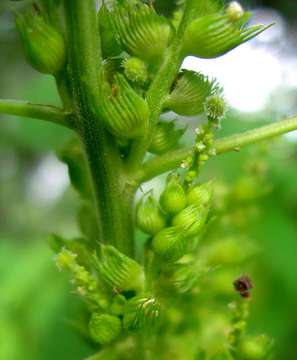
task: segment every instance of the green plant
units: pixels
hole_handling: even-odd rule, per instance
[[[222,227],[214,217],[214,213],[232,213],[234,201],[245,203],[263,195],[254,185],[263,178],[255,170],[247,181],[242,181],[224,201],[230,208],[211,206],[216,185],[211,182],[199,184],[198,179],[202,165],[211,157],[297,129],[297,117],[217,140],[213,138],[226,111],[222,90],[216,82],[199,73],[179,69],[187,55],[209,58],[220,56],[265,30],[262,25],[246,27],[249,17],[236,2],[223,6],[219,0],[184,0],[175,5],[173,16],[162,17],[152,5],[136,0],[103,1],[97,13],[94,0],[40,0],[25,14],[17,14],[17,24],[28,61],[40,72],[52,74],[55,78],[64,109],[12,100],[0,100],[0,113],[32,117],[66,126],[76,134],[76,138],[60,153],[60,158],[67,163],[72,183],[81,195],[83,203],[79,218],[82,238],[70,240],[52,236],[51,245],[57,254],[56,259],[58,267],[70,271],[77,294],[85,301],[89,320],[79,324],[88,340],[93,342],[97,352],[91,359],[175,358],[180,359],[266,359],[270,357],[271,341],[267,336],[251,337],[245,334],[249,303],[245,292],[232,304],[230,314],[215,308],[210,294],[219,294],[225,281],[232,285],[235,276],[227,265],[247,260],[241,255],[238,242],[231,238],[226,239],[211,242],[213,226]],[[159,118],[168,109],[180,115],[203,115],[206,123],[197,127],[194,145],[188,148],[179,144],[185,130]],[[135,206],[135,194],[144,182],[171,170],[159,200],[150,192]],[[135,224],[148,235],[144,244],[136,244]],[[226,264],[225,271],[212,273],[213,265]],[[199,243],[207,234],[208,239],[204,246]],[[246,250],[250,243],[244,239]],[[208,287],[204,282],[210,277]]]

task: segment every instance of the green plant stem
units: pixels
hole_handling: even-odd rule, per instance
[[[232,135],[215,141],[214,146],[217,154],[221,154],[232,151],[239,151],[241,147],[245,146],[269,139],[292,131],[297,130],[297,117],[293,117],[288,119],[277,122],[254,129],[245,132]],[[138,173],[136,181],[142,183],[151,179],[156,176],[178,167],[187,156],[191,155],[192,147],[188,147],[170,152],[162,156],[155,157],[143,164],[142,168]]]
[[[0,114],[12,115],[31,118],[43,120],[55,123],[69,128],[73,128],[73,125],[71,121],[71,114],[60,109],[54,106],[45,105],[37,104],[33,104],[29,102],[16,100],[0,99]]]
[[[134,193],[134,189],[127,189],[122,167],[120,156],[113,138],[104,128],[95,111],[96,103],[100,95],[99,78],[98,80],[101,60],[100,55],[100,40],[97,28],[95,2],[91,0],[64,0],[70,64],[69,63],[71,96],[76,117],[76,127],[84,146],[93,181],[100,232],[98,236],[98,241],[114,245],[121,251],[129,255],[133,255],[133,224],[131,212]]]

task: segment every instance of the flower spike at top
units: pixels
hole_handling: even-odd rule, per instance
[[[127,5],[129,11],[122,6],[117,6],[113,12],[114,26],[119,38],[129,53],[142,59],[150,63],[153,63],[161,57],[169,44],[173,36],[174,29],[171,23],[165,18],[159,15],[151,8],[143,4],[137,4],[137,6]]]
[[[114,76],[114,81],[112,85],[106,84],[103,91],[102,98],[100,101],[98,111],[107,128],[117,137],[130,139],[142,136],[146,129],[148,120],[148,107],[146,102],[140,95],[135,92],[123,75],[118,74]]]
[[[202,58],[215,58],[225,54],[234,48],[240,45],[258,35],[271,26],[255,25],[257,26],[245,27],[246,23],[249,18],[249,14],[245,13],[236,20],[234,16],[234,12],[226,11],[228,12],[212,14],[197,18],[189,25],[185,33],[184,40],[184,50],[185,56],[192,55]]]

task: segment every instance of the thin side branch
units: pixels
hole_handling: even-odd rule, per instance
[[[215,141],[214,146],[217,154],[221,154],[232,151],[239,151],[241,147],[242,147],[275,137],[292,131],[297,130],[297,116],[277,122],[244,132],[232,135]],[[154,177],[178,167],[187,156],[191,155],[192,147],[185,148],[173,151],[161,156],[155,157],[145,163],[139,172],[136,180],[138,183],[142,183],[151,179]]]
[[[24,117],[28,117],[47,121],[55,123],[64,126],[68,128],[73,129],[71,121],[71,114],[67,113],[60,109],[54,106],[35,104],[29,103],[31,102],[12,100],[4,99],[0,101],[0,114],[12,115]]]

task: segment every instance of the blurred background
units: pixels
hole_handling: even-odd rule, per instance
[[[69,131],[54,125],[40,122],[38,120],[1,116],[0,125],[0,360],[34,360],[65,359],[80,360],[90,353],[90,349],[71,328],[69,319],[80,307],[80,303],[73,294],[66,275],[58,273],[53,261],[53,255],[46,242],[50,233],[58,233],[66,237],[75,236],[78,232],[75,220],[79,204],[78,196],[70,186],[66,166],[57,159],[56,152],[60,150],[71,135]],[[244,236],[251,238],[258,249],[250,263],[234,270],[239,274],[243,271],[252,273],[255,289],[249,328],[251,333],[267,333],[275,339],[276,359],[289,360],[297,359],[297,313],[297,133],[293,132],[271,143],[220,156],[210,162],[203,170],[203,178],[214,177],[224,187],[240,183],[243,176],[257,163],[265,173],[265,185],[262,178],[256,181],[257,190],[267,189],[254,203],[249,221],[244,228]],[[241,3],[254,12],[253,22],[276,23],[271,29],[247,44],[243,45],[221,58],[207,61],[188,57],[183,66],[215,77],[223,86],[230,109],[218,136],[244,130],[275,121],[297,113],[297,3],[293,0],[246,0]],[[53,78],[36,73],[25,62],[20,42],[15,30],[10,1],[0,0],[0,98],[26,99],[34,102],[60,105]],[[235,218],[242,223],[240,212],[235,206]],[[242,252],[248,251],[244,246]]]

